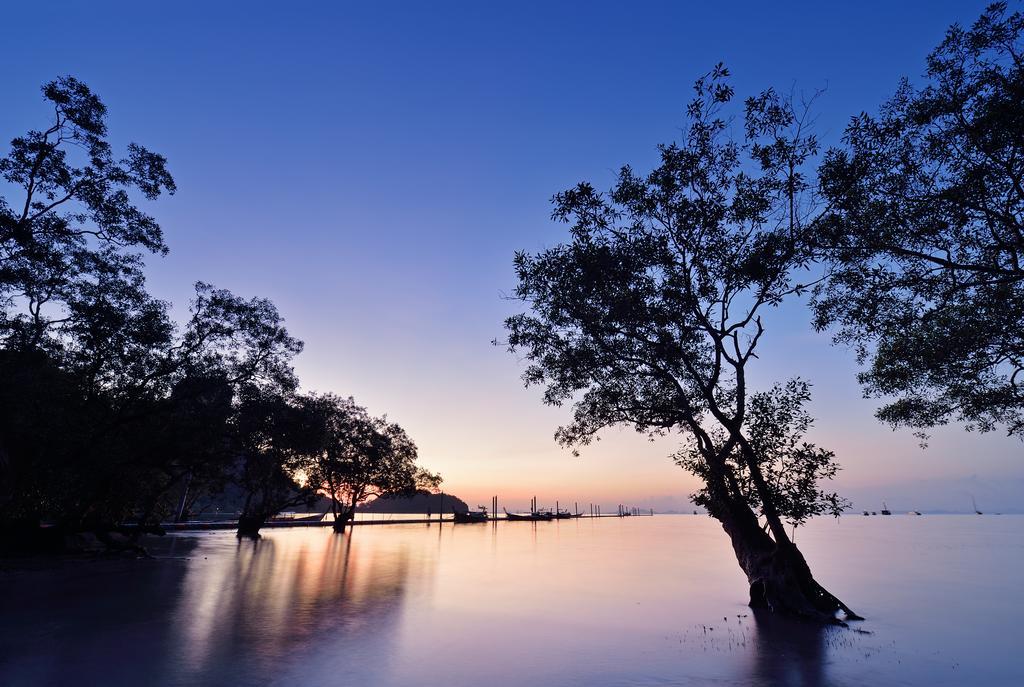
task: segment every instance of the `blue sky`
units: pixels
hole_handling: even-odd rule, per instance
[[[521,389],[518,361],[489,344],[514,306],[501,298],[515,286],[510,260],[516,249],[536,250],[560,241],[566,232],[548,219],[551,195],[584,179],[606,188],[623,162],[644,169],[655,162],[655,145],[677,136],[693,79],[721,60],[730,67],[740,96],[767,87],[828,90],[818,103],[818,135],[827,143],[837,142],[848,116],[878,106],[902,76],[919,77],[926,56],[952,21],[971,22],[985,5],[982,1],[887,3],[642,3],[244,3],[49,3],[44,11],[27,3],[6,6],[0,138],[7,140],[46,118],[37,87],[58,74],[73,74],[90,85],[107,103],[114,142],[138,141],[166,156],[180,191],[148,207],[164,225],[172,254],[151,263],[150,282],[155,294],[183,305],[196,279],[275,301],[307,348],[296,363],[305,387],[347,394],[403,424],[418,442],[424,463],[443,472],[449,490],[482,504],[495,492],[513,505],[539,498],[684,507],[692,481],[665,457],[674,444],[616,431],[577,460],[555,446],[550,435],[568,411],[541,407],[538,391]],[[994,509],[1024,509],[1020,443],[996,435],[970,436],[954,428],[938,432],[925,453],[908,432],[894,434],[871,418],[875,403],[860,398],[852,355],[809,330],[806,311],[796,303],[770,319],[757,379],[766,383],[798,373],[816,383],[817,441],[837,450],[845,468],[838,484],[865,508],[884,498],[895,508],[967,508],[970,492]]]

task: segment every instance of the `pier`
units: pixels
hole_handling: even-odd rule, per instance
[[[345,527],[353,527],[357,526],[455,524],[454,516],[441,514],[435,516],[400,514],[393,514],[398,517],[383,517],[376,519],[370,514],[365,514],[371,516],[350,520]],[[603,518],[650,517],[654,515],[653,509],[643,509],[619,505],[615,513],[602,513],[600,506],[590,505],[589,512],[580,512],[577,502],[575,510],[570,517],[553,517],[549,520],[541,519],[532,522],[557,522],[561,520],[586,520]],[[171,522],[161,523],[161,527],[169,532],[182,531],[225,530],[238,528],[238,520],[224,520]],[[261,528],[333,527],[335,521],[326,512],[321,519],[310,519],[306,517],[292,519],[280,518],[268,521]],[[495,523],[509,521],[504,515],[496,515],[498,499],[493,496],[491,513],[483,522]],[[536,509],[536,502],[534,498],[531,502],[531,508]],[[556,512],[559,506],[556,501]]]

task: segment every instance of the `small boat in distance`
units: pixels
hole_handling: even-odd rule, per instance
[[[454,512],[453,514],[455,523],[467,524],[470,523],[482,523],[488,521],[488,516],[486,508],[483,506],[479,506],[477,511]]]
[[[870,516],[870,513],[866,510],[864,511],[863,512],[863,516]]]
[[[976,502],[973,496],[972,497],[972,503],[974,510],[975,514],[980,515],[984,514],[979,510],[978,509]]]
[[[891,515],[891,511],[887,508],[887,504],[883,501],[883,509],[880,511],[881,515]]]

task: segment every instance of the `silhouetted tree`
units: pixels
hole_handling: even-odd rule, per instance
[[[142,521],[153,515],[168,517],[182,490],[192,491],[193,497],[221,487],[236,474],[239,440],[244,445],[246,440],[237,432],[247,399],[258,396],[288,399],[298,385],[289,361],[303,348],[301,343],[289,335],[275,306],[264,298],[245,299],[200,283],[190,307],[191,315],[182,332],[166,350],[162,350],[150,374],[137,379],[133,393],[143,397],[152,392],[147,385],[159,390],[159,404],[147,413],[148,434],[154,444],[139,460],[151,470],[147,483],[149,495],[141,512]],[[258,470],[252,465],[247,483],[251,485]],[[288,473],[289,465],[281,465],[282,470]],[[292,425],[280,424],[282,431]],[[268,509],[274,499],[266,499]]]
[[[138,251],[166,252],[159,225],[132,202],[131,192],[150,199],[175,189],[162,157],[132,143],[123,159],[115,159],[106,140],[105,107],[86,86],[69,76],[43,86],[43,94],[54,110],[49,127],[12,140],[10,152],[0,160],[0,174],[18,196],[0,199],[0,338],[6,374],[0,451],[6,455],[0,481],[10,485],[10,499],[0,505],[0,520],[32,521],[44,513],[66,524],[105,520],[123,513],[129,481],[107,481],[110,470],[93,470],[101,460],[119,464],[132,440],[125,431],[114,436],[103,430],[113,424],[118,400],[108,393],[119,381],[133,377],[148,352],[166,344],[172,328],[162,304],[145,294]]]
[[[1024,436],[1024,394],[1021,389],[1024,359],[1024,45],[1021,40],[1024,15],[1007,12],[1005,3],[992,4],[969,30],[954,25],[928,60],[925,84],[917,86],[906,80],[875,117],[861,113],[846,128],[845,145],[829,151],[819,174],[827,210],[813,226],[812,242],[833,273],[815,292],[816,325],[837,328],[836,340],[854,345],[865,368],[859,379],[868,393],[888,400],[877,415],[886,422],[922,430],[956,420],[983,431],[1003,427],[1012,435]]]
[[[305,433],[307,427],[302,406],[293,399],[272,390],[249,386],[243,390],[236,422],[236,441],[239,449],[237,479],[245,494],[245,502],[239,517],[237,533],[239,537],[259,537],[259,531],[269,518],[285,509],[300,505],[311,505],[317,496],[309,483],[300,479],[311,467],[310,443]]]
[[[804,558],[786,532],[784,519],[795,523],[822,511],[838,512],[840,502],[817,489],[817,480],[834,474],[833,454],[799,442],[810,420],[802,410],[808,389],[799,382],[751,397],[746,374],[764,332],[762,313],[803,287],[790,281],[790,272],[807,260],[800,243],[803,195],[808,186],[800,170],[817,149],[816,139],[806,133],[804,116],[772,90],[746,101],[745,140],[730,140],[722,110],[734,97],[722,66],[696,83],[697,96],[688,109],[690,123],[682,143],[660,146],[661,164],[644,177],[625,166],[610,192],[604,195],[585,183],[555,196],[553,218],[570,224],[572,241],[533,255],[516,254],[517,295],[531,310],[507,319],[509,351],[523,354],[529,363],[523,377],[527,385],[544,384],[546,404],[573,403],[573,421],[559,429],[555,437],[566,446],[586,445],[605,427],[624,424],[651,435],[680,431],[690,437],[680,462],[704,481],[697,499],[724,528],[750,584],[750,603],[831,622],[839,610],[857,616],[815,581]]]
[[[50,127],[13,140],[9,154],[0,161],[0,175],[23,195],[13,200],[0,199],[0,422],[0,527],[36,530],[41,519],[59,525],[59,530],[104,529],[134,519],[145,525],[160,521],[193,495],[216,489],[247,467],[246,483],[257,484],[256,473],[290,475],[291,454],[268,450],[247,464],[238,457],[259,443],[265,427],[247,417],[254,396],[289,398],[297,385],[290,362],[302,344],[289,335],[277,310],[265,299],[244,299],[199,282],[188,320],[178,327],[168,316],[168,305],[147,294],[140,251],[167,252],[159,225],[134,204],[133,193],[150,199],[175,188],[162,157],[133,144],[124,160],[115,159],[106,140],[105,107],[85,85],[68,76],[44,86],[43,95],[55,111]],[[267,497],[256,510],[269,510],[276,500]],[[239,428],[249,426],[257,435],[240,437]],[[293,437],[275,437],[274,448]],[[266,465],[280,458],[275,471]]]
[[[22,191],[21,198],[0,198],[0,301],[4,306],[0,322],[0,336],[10,348],[45,348],[47,331],[63,321],[62,306],[71,301],[88,301],[96,276],[139,276],[141,265],[136,250],[165,254],[167,249],[158,223],[132,203],[131,191],[153,200],[164,191],[174,193],[175,185],[165,166],[164,158],[136,144],[129,144],[125,158],[116,160],[106,139],[105,106],[85,85],[71,77],[63,77],[42,87],[44,98],[52,105],[54,114],[49,128],[13,139],[9,154],[0,160],[0,176],[13,187]]]
[[[357,506],[369,499],[386,495],[410,494],[419,489],[437,488],[441,477],[416,466],[417,452],[416,446],[401,427],[382,418],[374,418],[351,398],[344,399],[333,395],[323,395],[310,400],[322,419],[321,444],[308,477],[312,486],[331,499],[336,531],[344,531],[353,517]]]

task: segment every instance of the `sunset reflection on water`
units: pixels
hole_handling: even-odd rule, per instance
[[[369,526],[340,536],[325,528],[270,529],[260,541],[237,541],[230,531],[170,536],[155,542],[157,561],[113,560],[68,565],[30,575],[6,572],[0,598],[0,685],[210,685],[622,685],[727,683],[752,685],[959,684],[968,673],[982,684],[1017,684],[1024,673],[1011,661],[1015,612],[1022,605],[1015,574],[1022,560],[1021,517],[981,518],[955,516],[823,519],[796,535],[819,577],[869,619],[859,627],[873,634],[833,628],[820,629],[753,614],[744,604],[745,583],[718,526],[703,516],[660,517],[525,523]]]
[[[237,541],[233,537],[213,536],[198,551],[203,557],[192,557],[185,576],[180,605],[174,616],[177,632],[183,639],[181,662],[195,677],[209,673],[238,655],[244,656],[253,674],[271,676],[291,655],[306,646],[353,640],[364,634],[392,633],[399,616],[411,566],[430,566],[429,556],[411,554],[409,546],[374,546],[358,536],[337,535],[318,528],[274,532],[258,541]]]

